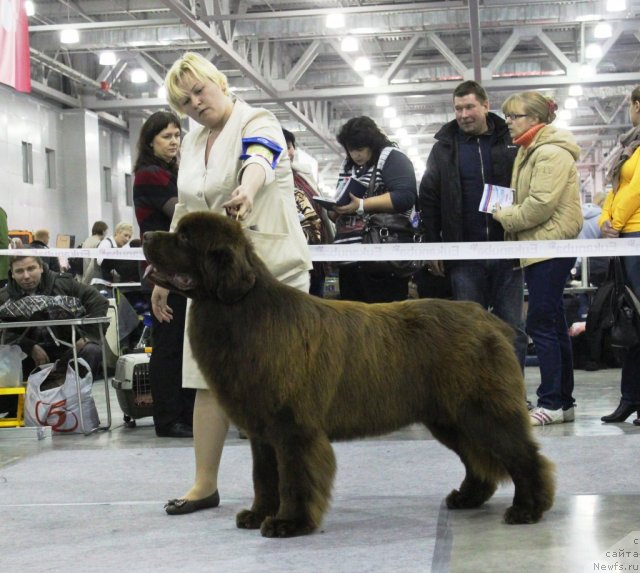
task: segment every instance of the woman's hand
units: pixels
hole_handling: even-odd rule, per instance
[[[36,343],[31,350],[30,355],[34,362],[36,366],[39,366],[50,362],[47,352],[43,348]]]
[[[619,238],[620,232],[614,229],[611,224],[610,220],[606,220],[601,227],[602,238]]]
[[[499,222],[500,222],[501,214],[502,209],[500,204],[499,203],[495,203],[493,207],[492,212],[493,219]]]
[[[152,291],[151,300],[152,310],[154,315],[159,322],[170,322],[173,317],[173,312],[167,303],[169,290],[156,285]]]
[[[231,194],[231,199],[223,204],[224,207],[228,215],[237,219],[244,220],[248,214],[253,210],[253,194],[242,182]]]
[[[358,208],[360,203],[360,199],[352,194],[350,192],[350,201],[348,204],[340,206],[336,206],[334,210],[340,215],[356,214]]]

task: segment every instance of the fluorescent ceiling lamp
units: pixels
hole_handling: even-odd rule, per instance
[[[593,43],[587,45],[585,51],[585,57],[588,59],[597,59],[601,58],[603,54],[602,48],[599,44]]]
[[[131,71],[131,79],[132,83],[146,83],[148,80],[148,76],[146,71],[140,68],[136,68]]]
[[[572,114],[571,110],[567,109],[563,109],[558,111],[558,119],[567,121],[571,119],[572,118]]]
[[[379,86],[380,82],[380,78],[377,76],[373,74],[369,74],[364,77],[364,87],[375,87]]]
[[[99,60],[99,64],[105,66],[112,66],[116,64],[116,56],[114,52],[109,51],[105,51],[100,53]]]
[[[29,0],[25,0],[24,4],[26,16],[30,17],[35,15],[35,7],[33,1]]]
[[[606,6],[606,10],[610,12],[615,12],[624,11],[626,8],[626,0],[607,0]]]
[[[378,95],[376,98],[376,102],[375,102],[377,107],[386,107],[389,105],[390,101],[389,97],[387,95],[383,94],[382,95]]]
[[[571,85],[569,88],[568,92],[569,96],[574,97],[581,97],[583,94],[583,89],[581,85]]]
[[[350,36],[346,36],[341,43],[341,50],[344,52],[354,52],[358,50],[359,44],[357,38]]]
[[[77,29],[63,29],[60,34],[60,39],[61,43],[68,44],[73,44],[79,42],[79,33]]]
[[[369,71],[371,67],[369,59],[365,55],[357,58],[354,62],[354,70],[361,72]]]
[[[325,26],[328,28],[333,29],[343,28],[345,26],[345,22],[344,15],[340,13],[333,13],[327,15],[325,22]]]
[[[606,22],[600,22],[595,26],[594,31],[594,37],[597,39],[606,39],[612,37],[612,28],[610,24]]]
[[[393,107],[389,106],[384,109],[383,114],[384,118],[389,119],[395,118],[397,114],[396,109]]]
[[[157,94],[157,98],[162,99],[166,99],[167,97],[167,92],[165,86],[162,85],[158,87]]]
[[[575,109],[578,107],[578,103],[576,99],[572,97],[568,97],[565,101],[564,104],[564,108],[568,110]]]

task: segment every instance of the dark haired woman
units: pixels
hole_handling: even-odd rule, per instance
[[[612,189],[606,197],[599,223],[604,238],[629,238],[640,237],[640,85],[632,91],[629,106],[629,117],[633,127],[620,137],[619,143],[611,154],[607,176],[607,180],[612,183]],[[640,425],[640,347],[637,345],[628,349],[623,360],[621,376],[621,401],[614,412],[601,418],[606,423],[624,422],[635,411],[639,416],[632,422],[636,425]],[[640,298],[640,256],[629,256],[621,258],[626,283]]]
[[[151,115],[142,126],[137,146],[138,153],[134,169],[135,175],[133,193],[136,216],[142,235],[146,232],[160,230],[168,232],[178,198],[177,187],[178,157],[181,137],[180,119],[173,112],[160,111]],[[192,437],[192,425],[195,390],[182,388],[182,354],[185,323],[186,299],[178,294],[169,294],[169,303],[173,310],[173,321],[160,323],[153,314],[152,341],[153,351],[150,361],[150,379],[153,402],[153,415],[156,434],[160,437]]]
[[[353,176],[368,187],[364,199],[350,194],[350,203],[335,208],[337,229],[335,243],[347,244],[361,242],[361,234],[339,231],[348,227],[358,227],[358,221],[373,213],[399,213],[408,220],[417,198],[417,185],[414,167],[406,155],[402,153],[373,120],[365,115],[348,120],[340,129],[337,139],[346,151],[346,157],[341,168],[339,183]],[[389,272],[377,272],[362,268],[358,262],[340,266],[339,273],[340,294],[342,299],[373,303],[403,300],[407,298],[409,277],[401,277]]]

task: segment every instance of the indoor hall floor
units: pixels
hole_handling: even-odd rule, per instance
[[[174,572],[367,572],[533,572],[640,571],[640,472],[638,468],[640,428],[627,423],[605,425],[598,418],[614,410],[619,398],[619,370],[577,371],[575,396],[578,403],[575,422],[535,429],[544,454],[557,464],[557,492],[554,506],[537,525],[506,526],[501,520],[514,491],[507,483],[480,510],[448,511],[441,501],[462,480],[463,468],[457,457],[430,437],[426,431],[416,426],[377,439],[335,444],[338,467],[332,504],[319,533],[291,539],[265,539],[257,531],[236,530],[234,514],[250,505],[252,497],[250,447],[232,427],[224,452],[219,479],[222,507],[183,516],[167,516],[162,503],[188,490],[193,472],[192,440],[156,438],[150,419],[138,420],[138,428],[124,428],[114,389],[110,389],[114,424],[111,431],[88,436],[59,436],[37,441],[32,430],[0,429],[0,561],[6,569],[26,572]],[[527,368],[527,386],[532,399],[538,382],[538,368]],[[93,389],[103,420],[105,409],[104,392],[97,383]]]

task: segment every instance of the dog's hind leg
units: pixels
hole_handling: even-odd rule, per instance
[[[264,537],[290,537],[311,533],[319,526],[330,502],[331,490],[336,469],[335,456],[331,445],[326,435],[315,430],[305,431],[295,427],[288,427],[279,438],[275,446],[279,472],[280,509],[275,517],[267,517],[262,523],[261,532]]]
[[[266,517],[276,515],[280,502],[278,484],[278,471],[276,455],[273,447],[260,439],[251,437],[251,445],[253,465],[254,501],[251,509],[239,512],[236,517],[236,524],[238,528],[251,529],[258,529]]]
[[[486,476],[482,477],[476,473],[465,452],[461,437],[455,429],[430,424],[426,425],[436,439],[444,445],[459,455],[465,467],[466,474],[459,488],[452,490],[446,499],[448,509],[469,509],[479,507],[491,497],[497,488],[497,481]]]

